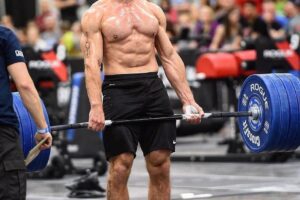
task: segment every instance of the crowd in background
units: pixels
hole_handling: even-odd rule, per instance
[[[295,33],[300,34],[300,0],[161,0],[156,2],[166,14],[167,22],[167,32],[170,38],[177,50],[188,49],[199,49],[202,51],[223,49],[224,50],[230,50],[239,49],[243,39],[250,39],[254,40],[259,37],[264,37],[274,39],[278,39],[285,38]],[[13,23],[11,17],[6,15],[1,18],[1,24],[10,28],[16,33],[22,45],[31,47],[36,51],[46,51],[52,49],[55,44],[63,44],[66,48],[69,57],[76,57],[80,56],[80,38],[81,34],[80,19],[84,11],[96,0],[39,0],[39,4],[38,13],[35,19],[29,22],[26,27],[16,28]]]

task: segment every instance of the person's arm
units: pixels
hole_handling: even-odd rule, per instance
[[[225,28],[224,30],[224,25],[220,24],[222,25],[218,25],[216,29],[216,33],[215,33],[210,46],[209,49],[212,50],[217,50],[219,48],[222,41],[222,39],[224,36]]]
[[[14,81],[15,84],[25,106],[30,113],[34,120],[36,124],[38,129],[43,129],[47,128],[47,124],[45,119],[44,116],[40,100],[38,93],[30,76],[27,69],[26,65],[22,62],[18,62],[8,66],[8,69],[9,73]]]
[[[102,63],[103,55],[103,41],[101,32],[100,28],[101,20],[101,12],[91,7],[84,15],[81,22],[82,30],[82,34],[80,43],[82,52],[84,56],[85,74],[86,87],[91,108],[89,116],[89,128],[95,131],[103,130],[104,126],[104,115],[102,103],[102,88],[101,90],[102,83],[100,77],[100,64]]]
[[[285,37],[285,33],[284,29],[280,29],[278,30],[274,29],[270,29],[269,33],[272,39],[280,39]]]
[[[166,75],[172,86],[175,90],[183,105],[183,109],[185,113],[192,111],[194,113],[198,113],[203,115],[203,111],[201,107],[196,103],[186,78],[186,73],[184,64],[182,60],[174,49],[166,33],[166,19],[164,14],[159,7],[154,6],[153,10],[159,22],[159,29],[155,39],[155,46],[160,57]],[[191,122],[199,122],[201,119],[201,117],[198,117],[191,119]]]
[[[38,93],[30,76],[28,72],[27,67],[24,61],[23,53],[22,52],[18,41],[15,35],[12,32],[8,37],[6,41],[5,55],[5,59],[8,66],[7,67],[9,73],[14,81],[19,92],[23,102],[25,106],[33,118],[36,124],[38,129],[45,129],[45,130],[49,128],[47,124],[44,116],[42,107],[40,99]],[[44,149],[50,147],[52,142],[52,138],[48,130],[44,134],[36,134],[36,138],[37,142],[48,136],[48,139],[41,148]]]

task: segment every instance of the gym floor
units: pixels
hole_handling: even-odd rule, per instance
[[[300,200],[300,162],[296,160],[287,161],[289,162],[272,164],[268,163],[216,163],[194,162],[172,162],[171,176],[172,178],[172,199],[207,199],[230,200]],[[79,176],[67,176],[63,179],[42,181],[40,180],[28,180],[28,200],[62,200],[69,199],[67,196],[69,192],[65,187],[65,184],[69,183]],[[217,141],[223,138],[214,136],[213,140],[210,136],[195,135],[182,138],[178,138],[177,153],[172,155],[195,154],[199,153],[208,155],[211,154],[224,154],[226,146],[218,146]],[[130,199],[137,200],[143,200],[147,199],[147,174],[145,169],[143,156],[139,150],[135,160],[131,176],[129,182]],[[105,188],[106,180],[106,175],[100,178],[100,185]],[[204,138],[209,136],[209,141]]]

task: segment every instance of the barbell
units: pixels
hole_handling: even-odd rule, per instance
[[[223,112],[205,113],[204,118],[238,117],[238,122],[242,139],[251,152],[257,153],[271,151],[287,151],[296,149],[300,144],[300,81],[296,76],[289,74],[261,74],[259,75],[252,75],[247,78],[242,85],[238,103],[238,112]],[[28,153],[35,145],[34,135],[36,134],[36,126],[32,118],[22,102],[19,93],[13,93],[14,108],[19,120],[20,135],[24,156],[27,157]],[[131,119],[117,120],[115,121],[109,120],[104,121],[106,126],[110,126],[122,124],[171,120],[185,120],[190,116],[186,115],[174,115],[172,116],[166,116],[151,118]],[[39,171],[46,167],[50,153],[50,148],[41,152],[27,167],[27,171]],[[47,111],[42,101],[44,115],[51,131],[57,131],[69,129],[85,128],[89,127],[87,122],[55,126],[50,126]]]

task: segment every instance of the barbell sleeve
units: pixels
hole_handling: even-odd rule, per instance
[[[252,112],[215,112],[211,113],[205,113],[203,118],[219,118],[236,117],[242,117],[253,116]]]
[[[136,119],[118,120],[113,121],[111,120],[105,120],[105,126],[115,125],[122,124],[126,124],[144,122],[166,121],[175,120],[186,120],[193,116],[197,115],[199,114],[183,114],[181,115],[177,114],[177,115],[161,117],[145,118]],[[253,116],[252,112],[213,112],[211,113],[205,113],[203,117],[204,118],[221,118],[234,117],[238,117]],[[70,129],[74,129],[87,128],[88,126],[88,122],[82,122],[80,123],[69,124],[63,125],[51,126],[51,131],[58,131]]]

